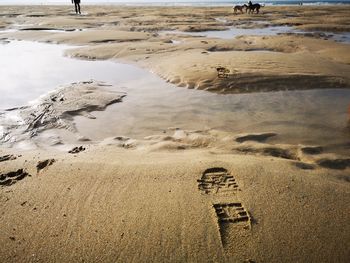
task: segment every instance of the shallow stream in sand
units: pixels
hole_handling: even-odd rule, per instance
[[[283,33],[292,33],[293,31],[292,27],[286,26],[268,26],[270,27],[256,28],[244,28],[232,27],[227,30],[217,30],[197,32],[193,32],[171,31],[163,31],[160,33],[167,34],[178,34],[196,36],[201,36],[211,38],[232,39],[232,38],[243,35],[257,35],[262,36],[275,35]]]
[[[111,105],[104,111],[92,113],[97,119],[89,119],[83,116],[74,118],[79,133],[93,140],[101,140],[107,137],[122,135],[137,138],[160,133],[170,127],[177,127],[188,130],[193,129],[200,130],[211,128],[231,131],[235,133],[274,131],[280,135],[274,140],[292,143],[315,144],[341,144],[348,143],[350,131],[348,121],[348,109],[350,101],[350,90],[331,90],[288,91],[248,94],[222,95],[202,91],[180,88],[166,82],[155,75],[143,69],[130,65],[108,61],[86,61],[68,58],[63,56],[64,51],[68,46],[19,41],[13,41],[0,47],[0,66],[1,70],[0,79],[0,109],[24,105],[59,86],[80,81],[93,79],[106,82],[117,86],[128,94],[122,102]],[[5,117],[0,113],[3,122]]]
[[[189,35],[199,37],[215,38],[226,39],[231,39],[240,36],[248,35],[257,36],[273,36],[281,34],[297,34],[306,35],[311,34],[319,35],[323,38],[333,40],[337,42],[350,43],[350,32],[336,32],[338,33],[330,32],[325,33],[318,31],[305,31],[296,29],[290,26],[267,26],[265,27],[249,28],[231,27],[226,30],[217,30],[197,32],[186,32],[174,30],[175,31],[162,31],[159,33],[164,34]]]

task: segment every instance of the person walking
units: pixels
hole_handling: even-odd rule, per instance
[[[77,15],[78,13],[81,14],[80,7],[80,0],[72,0],[72,5],[74,2],[75,6],[75,11]]]

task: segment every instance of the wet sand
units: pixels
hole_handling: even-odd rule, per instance
[[[15,22],[20,32],[12,32],[1,34],[5,38],[22,39],[55,43],[64,43],[76,45],[89,45],[69,52],[71,56],[88,59],[120,59],[146,67],[165,79],[179,86],[208,90],[223,93],[234,93],[290,89],[333,88],[349,88],[349,59],[348,44],[323,39],[331,39],[332,33],[344,32],[348,34],[347,6],[341,8],[333,7],[269,7],[260,15],[235,15],[227,8],[177,8],[173,10],[169,8],[123,8],[113,7],[107,12],[95,7],[86,7],[86,14],[77,19],[73,16],[63,16],[59,7],[46,8],[41,15],[22,15],[4,19]],[[215,30],[223,30],[235,27],[252,29],[269,26],[289,26],[296,31],[287,34],[284,29],[278,36],[239,36],[229,39],[206,38],[188,35],[179,35],[178,31],[198,33]],[[218,78],[217,67],[227,68],[227,78]],[[57,29],[64,30],[79,30],[71,32],[57,32]],[[182,41],[180,45],[173,45],[172,40]],[[174,34],[169,34],[170,30],[175,30]],[[270,84],[272,80],[275,84],[272,88]],[[33,11],[29,7],[27,12]],[[217,19],[224,17],[224,21]]]
[[[322,127],[316,129],[319,133],[311,144],[297,138],[288,124],[288,114],[277,107],[272,120],[279,123],[280,129],[274,130],[260,124],[253,127],[243,125],[239,118],[230,125],[241,126],[240,132],[222,128],[228,123],[219,124],[222,113],[215,115],[215,103],[210,111],[201,105],[207,115],[217,119],[206,129],[193,130],[195,119],[183,116],[180,127],[162,127],[156,112],[148,112],[156,119],[149,135],[146,123],[152,123],[152,117],[134,129],[145,130],[134,137],[133,133],[93,135],[130,121],[118,115],[118,105],[134,99],[135,91],[127,87],[132,81],[119,84],[84,78],[73,84],[63,82],[60,89],[55,84],[38,101],[18,106],[13,98],[14,108],[0,113],[0,117],[11,112],[12,123],[2,129],[0,155],[0,255],[4,262],[145,262],[206,262],[347,262],[349,257],[350,149],[349,127],[346,107],[333,110],[333,138],[328,134],[322,141]],[[296,114],[308,116],[311,123],[322,116],[310,107],[313,94],[318,94],[316,107],[326,106],[320,110],[327,116],[328,96],[343,106],[350,83],[349,43],[331,36],[349,34],[349,6],[305,7],[264,7],[260,15],[234,14],[230,8],[84,6],[82,17],[73,15],[70,6],[0,7],[0,38],[6,46],[8,41],[21,40],[71,45],[65,55],[81,59],[122,61],[150,71],[178,87],[172,87],[175,100],[180,99],[176,90],[199,89],[190,92],[212,92],[211,96],[239,96],[252,94],[265,99],[276,91],[290,92],[293,99],[298,101],[297,90],[313,90],[303,102],[309,105],[303,114],[302,104]],[[262,35],[248,35],[218,38],[205,36],[206,31],[225,30],[235,27],[269,31],[271,26],[288,26],[291,31]],[[264,114],[264,106],[269,111],[275,107],[262,104],[256,108],[258,120]],[[239,104],[254,101],[240,97],[236,114],[244,116],[253,113],[239,112]],[[65,139],[68,133],[76,135],[76,140]],[[294,131],[303,130],[307,123],[301,123]],[[159,107],[159,116],[166,113],[165,107]],[[148,79],[144,85],[156,84]],[[197,96],[198,101],[210,96]],[[140,111],[135,102],[133,111]],[[87,122],[79,122],[79,118],[86,118]],[[39,136],[44,139],[36,143]]]

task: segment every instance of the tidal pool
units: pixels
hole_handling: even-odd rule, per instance
[[[299,30],[289,26],[267,26],[260,28],[251,28],[231,27],[226,30],[219,30],[196,32],[185,32],[176,30],[172,31],[162,31],[159,33],[164,34],[189,35],[199,37],[217,38],[224,39],[231,39],[236,37],[245,35],[260,36],[271,36],[283,34],[299,34],[303,35],[314,34],[319,34],[325,38],[339,42],[350,43],[350,32],[331,32],[309,31],[305,31]]]
[[[257,28],[246,28],[232,27],[226,30],[215,30],[211,31],[193,32],[171,31],[163,31],[160,33],[165,34],[178,34],[195,36],[200,37],[200,36],[204,37],[213,38],[230,39],[243,35],[257,35],[261,36],[265,35],[267,36],[272,35],[276,35],[284,33],[292,33],[293,31],[292,27],[286,26],[267,26],[269,27]]]
[[[332,35],[332,39],[337,40],[335,41],[343,42],[349,44],[350,44],[350,32],[345,32],[341,33],[335,33]]]
[[[342,89],[309,90],[297,91],[284,91],[264,93],[222,95],[198,90],[191,90],[174,86],[146,70],[134,66],[113,61],[87,61],[68,58],[63,56],[64,51],[69,46],[20,41],[12,41],[0,47],[0,66],[1,70],[0,79],[0,109],[22,106],[44,94],[55,89],[61,85],[93,79],[115,85],[128,94],[121,103],[110,105],[105,111],[93,112],[97,119],[89,119],[85,117],[76,117],[74,121],[80,134],[89,138],[93,141],[99,141],[112,136],[126,136],[137,138],[161,133],[169,127],[176,127],[187,130],[200,130],[212,128],[237,133],[273,131],[280,135],[274,139],[275,142],[313,144],[330,144],[349,145],[350,130],[348,120],[348,109],[350,101],[350,90]],[[0,123],[6,122],[6,118],[11,118],[8,113],[0,110]]]

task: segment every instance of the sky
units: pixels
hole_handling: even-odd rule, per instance
[[[177,3],[186,2],[242,2],[242,0],[81,0],[82,3],[106,3],[111,2],[109,3],[118,2],[129,3],[136,2],[165,2],[174,3],[179,2]],[[15,4],[22,3],[39,4],[58,3],[67,4],[71,3],[71,0],[0,0],[0,4]],[[338,1],[336,0],[319,0],[320,2],[323,1],[331,2],[334,1]],[[339,1],[346,2],[350,2],[350,0],[341,0]],[[262,0],[264,1],[259,1],[261,2],[265,2],[268,0]],[[277,0],[280,1],[285,1],[283,0]]]
[[[209,2],[230,2],[230,0],[174,0],[176,1],[172,0],[81,0],[82,3],[86,3],[91,2],[91,3],[106,2],[197,2],[195,1],[200,2],[206,1]],[[50,2],[65,3],[71,3],[71,0],[0,0],[0,3],[5,2],[14,2],[12,3],[19,2],[40,3]],[[231,1],[233,2],[235,0]]]
[[[235,0],[229,1],[231,0],[174,0],[124,0],[81,0],[82,3],[95,3],[102,2],[104,3],[109,2],[113,3],[114,2],[126,2],[124,3],[133,2],[175,2],[173,3],[180,2],[234,2]],[[36,4],[34,3],[48,3],[52,2],[57,3],[71,3],[71,0],[0,0],[0,4],[3,3],[23,3],[23,2]]]
[[[138,3],[143,2],[147,3],[148,2],[165,2],[174,3],[179,2],[177,3],[186,2],[236,2],[239,0],[81,0],[82,3],[109,3],[117,2],[130,3],[134,2]],[[0,0],[0,5],[5,3],[8,4],[28,3],[33,4],[37,4],[60,3],[64,4],[67,3],[71,3],[71,0]]]

